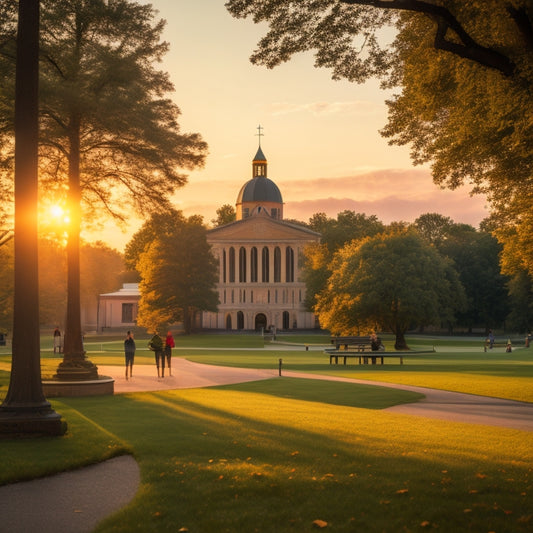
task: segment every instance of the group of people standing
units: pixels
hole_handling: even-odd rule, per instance
[[[148,344],[149,349],[154,351],[158,378],[165,376],[165,362],[168,369],[168,375],[172,376],[171,364],[172,350],[175,346],[175,342],[171,332],[169,330],[164,342],[157,332],[154,335]],[[132,372],[136,347],[133,333],[129,330],[124,342],[125,358],[125,376],[126,380],[132,377]]]
[[[167,364],[169,376],[172,376],[171,365],[171,359],[172,349],[176,346],[172,335],[169,330],[164,342],[164,344],[157,332],[156,332],[150,341],[148,345],[151,350],[154,351],[158,377],[164,377],[165,371],[165,359]]]

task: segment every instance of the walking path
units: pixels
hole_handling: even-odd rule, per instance
[[[7,485],[0,487],[0,533],[26,533],[33,530],[42,533],[89,533],[103,519],[128,504],[136,493],[140,482],[139,467],[131,456],[117,458],[76,471],[63,473],[47,478]],[[395,384],[284,371],[283,376],[307,379],[333,380],[382,386],[421,392],[426,398],[416,403],[391,407],[389,411],[430,418],[444,419],[462,422],[500,426],[533,432],[533,404],[484,397]],[[194,363],[181,358],[174,358],[173,375],[158,379],[155,366],[141,365],[134,366],[133,379],[125,380],[124,367],[114,366],[99,366],[99,374],[115,378],[115,394],[204,387],[273,378],[278,376],[278,369],[266,370],[219,367]]]

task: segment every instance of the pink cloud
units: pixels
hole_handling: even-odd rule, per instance
[[[353,175],[329,178],[319,178],[308,180],[296,180],[279,183],[285,202],[284,214],[288,218],[306,220],[315,213],[324,212],[331,217],[335,217],[340,211],[350,210],[376,216],[385,223],[396,221],[412,222],[423,213],[436,212],[450,217],[456,222],[468,223],[477,226],[488,214],[485,197],[479,196],[470,196],[468,186],[453,191],[440,188],[433,183],[429,170],[422,168],[409,168],[407,169],[381,169],[356,171]]]

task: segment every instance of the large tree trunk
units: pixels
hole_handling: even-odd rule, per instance
[[[38,236],[37,229],[38,197],[38,102],[39,2],[35,0],[20,0],[17,45],[15,123],[15,277],[12,361],[9,389],[0,411],[0,433],[15,436],[38,434],[61,434],[66,428],[58,414],[53,411],[44,396],[41,379],[38,286]]]
[[[64,344],[64,357],[57,370],[57,378],[65,380],[90,380],[98,378],[97,367],[90,361],[86,359],[83,344],[83,335],[81,325],[80,277],[80,246],[81,212],[80,163],[80,123],[78,115],[72,115],[69,134],[70,149],[69,160],[69,182],[68,203],[70,218],[67,247],[67,263],[68,267],[67,286],[67,311]]]
[[[404,334],[406,332],[402,329],[396,329],[395,336],[396,334],[395,341],[395,349],[398,350],[409,350],[409,348],[406,342]]]

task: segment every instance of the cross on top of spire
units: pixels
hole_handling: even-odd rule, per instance
[[[261,131],[265,129],[260,125],[256,128],[258,129],[258,134],[255,135],[259,137],[259,148],[261,145],[261,137],[264,136],[264,133]]]

